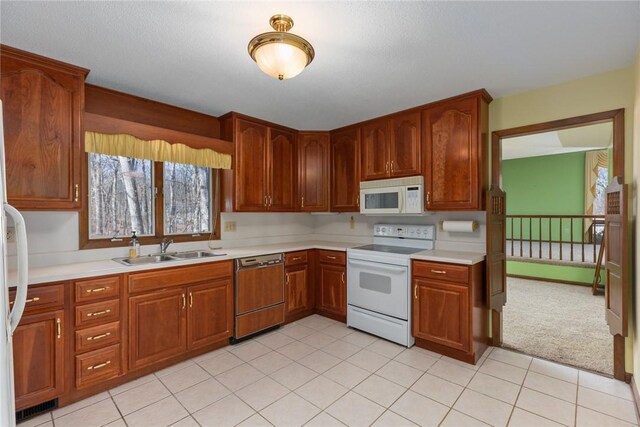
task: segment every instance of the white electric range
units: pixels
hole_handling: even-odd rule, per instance
[[[400,344],[409,347],[416,343],[411,334],[411,271],[410,254],[434,248],[435,225],[409,225],[375,224],[374,229],[374,244],[347,249],[347,325]]]

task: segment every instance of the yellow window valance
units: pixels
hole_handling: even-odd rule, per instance
[[[177,143],[172,144],[163,140],[143,140],[127,134],[109,134],[86,131],[85,136],[85,151],[102,154],[131,157],[156,161],[165,161],[218,169],[231,169],[232,161],[231,155],[221,153],[208,148],[196,149],[183,144]]]

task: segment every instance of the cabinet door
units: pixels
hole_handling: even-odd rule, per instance
[[[189,287],[187,291],[189,308],[188,323],[188,345],[189,349],[195,348],[216,342],[232,336],[233,332],[233,287],[231,279],[225,279],[214,282]]]
[[[382,119],[366,125],[362,126],[362,141],[361,146],[362,154],[361,158],[362,176],[362,180],[374,180],[388,177],[390,173],[388,134],[387,119]]]
[[[267,127],[242,119],[237,119],[235,126],[235,191],[236,211],[263,211],[267,209]]]
[[[310,212],[329,211],[329,133],[300,133],[298,136],[298,171],[299,207],[301,211]]]
[[[64,310],[54,312],[24,316],[13,335],[13,353],[16,409],[20,410],[60,396],[64,390],[64,337],[63,333],[64,321]]]
[[[420,278],[413,279],[414,293],[413,316],[413,336],[421,338],[462,351],[470,351],[470,336],[469,291],[468,286],[442,282],[438,282]]]
[[[478,140],[478,102],[476,98],[471,98],[451,102],[441,106],[423,111],[423,145],[425,152],[425,198],[427,210],[462,210],[479,209],[480,204],[479,159],[480,154]]]
[[[285,268],[285,316],[288,317],[311,308],[310,302],[309,279],[309,270],[307,264],[303,264]]]
[[[295,205],[296,164],[295,147],[295,134],[291,132],[273,128],[270,129],[269,150],[270,157],[269,166],[269,173],[270,179],[268,197],[269,210],[276,211],[295,211]]]
[[[333,133],[331,137],[331,211],[336,212],[359,212],[360,156],[360,148],[359,129],[355,128],[339,132]]]
[[[129,297],[129,369],[136,369],[184,352],[187,348],[186,331],[186,297],[184,289],[180,288]]]
[[[421,140],[420,129],[420,113],[417,112],[396,116],[390,119],[390,136],[389,140],[390,162],[390,175],[396,177],[418,175],[421,171],[421,153],[420,144]]]
[[[346,286],[345,277],[347,267],[327,264],[319,264],[319,299],[318,304],[320,309],[326,311],[340,315],[346,315]]]
[[[84,95],[84,75],[73,70],[71,66],[47,64],[47,60],[41,57],[32,57],[24,52],[16,54],[12,49],[2,46],[1,59],[1,84],[0,97],[3,103],[7,195],[9,202],[18,208],[37,210],[76,210],[80,208],[80,120]]]

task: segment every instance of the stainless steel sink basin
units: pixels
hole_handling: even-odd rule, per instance
[[[141,265],[159,263],[169,261],[175,261],[176,259],[169,255],[151,255],[149,256],[145,256],[134,258],[115,258],[114,261],[118,262],[124,265]]]
[[[227,254],[223,253],[216,253],[207,251],[203,251],[195,251],[177,252],[165,254],[155,254],[133,258],[115,258],[112,260],[127,266],[152,264],[173,261],[207,258],[211,257],[224,256]]]
[[[196,259],[201,258],[221,256],[227,255],[223,253],[215,253],[207,251],[188,251],[186,252],[179,252],[172,255],[174,257],[180,259]]]

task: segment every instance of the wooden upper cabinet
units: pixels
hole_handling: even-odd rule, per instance
[[[267,135],[268,127],[241,119],[237,119],[235,126],[235,133],[234,137],[235,147],[235,211],[259,211],[266,209],[267,185],[267,156],[268,148]]]
[[[299,210],[305,212],[317,212],[329,210],[329,152],[330,138],[329,133],[319,132],[299,132],[298,137],[297,151],[298,153],[298,193],[299,197],[298,204]]]
[[[360,156],[360,128],[351,128],[349,129],[331,133],[331,201],[330,208],[332,212],[359,212]]]
[[[483,193],[486,189],[487,175],[486,151],[488,122],[487,117],[487,109],[490,96],[482,91],[475,95],[443,102],[423,111],[422,119],[425,185],[425,201],[427,210],[482,210],[484,203]]]
[[[420,130],[421,120],[419,111],[395,116],[389,119],[389,140],[390,176],[394,177],[411,176],[421,174],[421,135]]]
[[[403,113],[371,122],[362,126],[362,180],[370,180],[417,175],[421,173],[420,124],[420,112],[411,112]]]
[[[19,209],[32,210],[78,210],[81,206],[80,194],[82,194],[80,173],[82,154],[81,116],[84,99],[84,81],[88,70],[8,47],[0,44],[0,63],[1,83],[0,96],[3,106],[4,137],[6,157],[6,172],[8,201]]]
[[[294,211],[296,206],[297,163],[296,148],[296,131],[236,113],[230,113],[220,118],[223,138],[234,141],[234,163],[232,171],[224,171],[222,178],[222,187],[225,210],[243,212],[286,211]]]
[[[296,167],[295,144],[296,136],[294,132],[287,131],[275,128],[269,128],[270,135],[268,153],[269,172],[267,177],[269,181],[268,190],[268,210],[273,211],[288,211],[290,212],[295,210]]]
[[[362,126],[361,162],[362,176],[362,180],[374,180],[388,177],[390,169],[388,135],[389,135],[387,119],[382,119]]]

